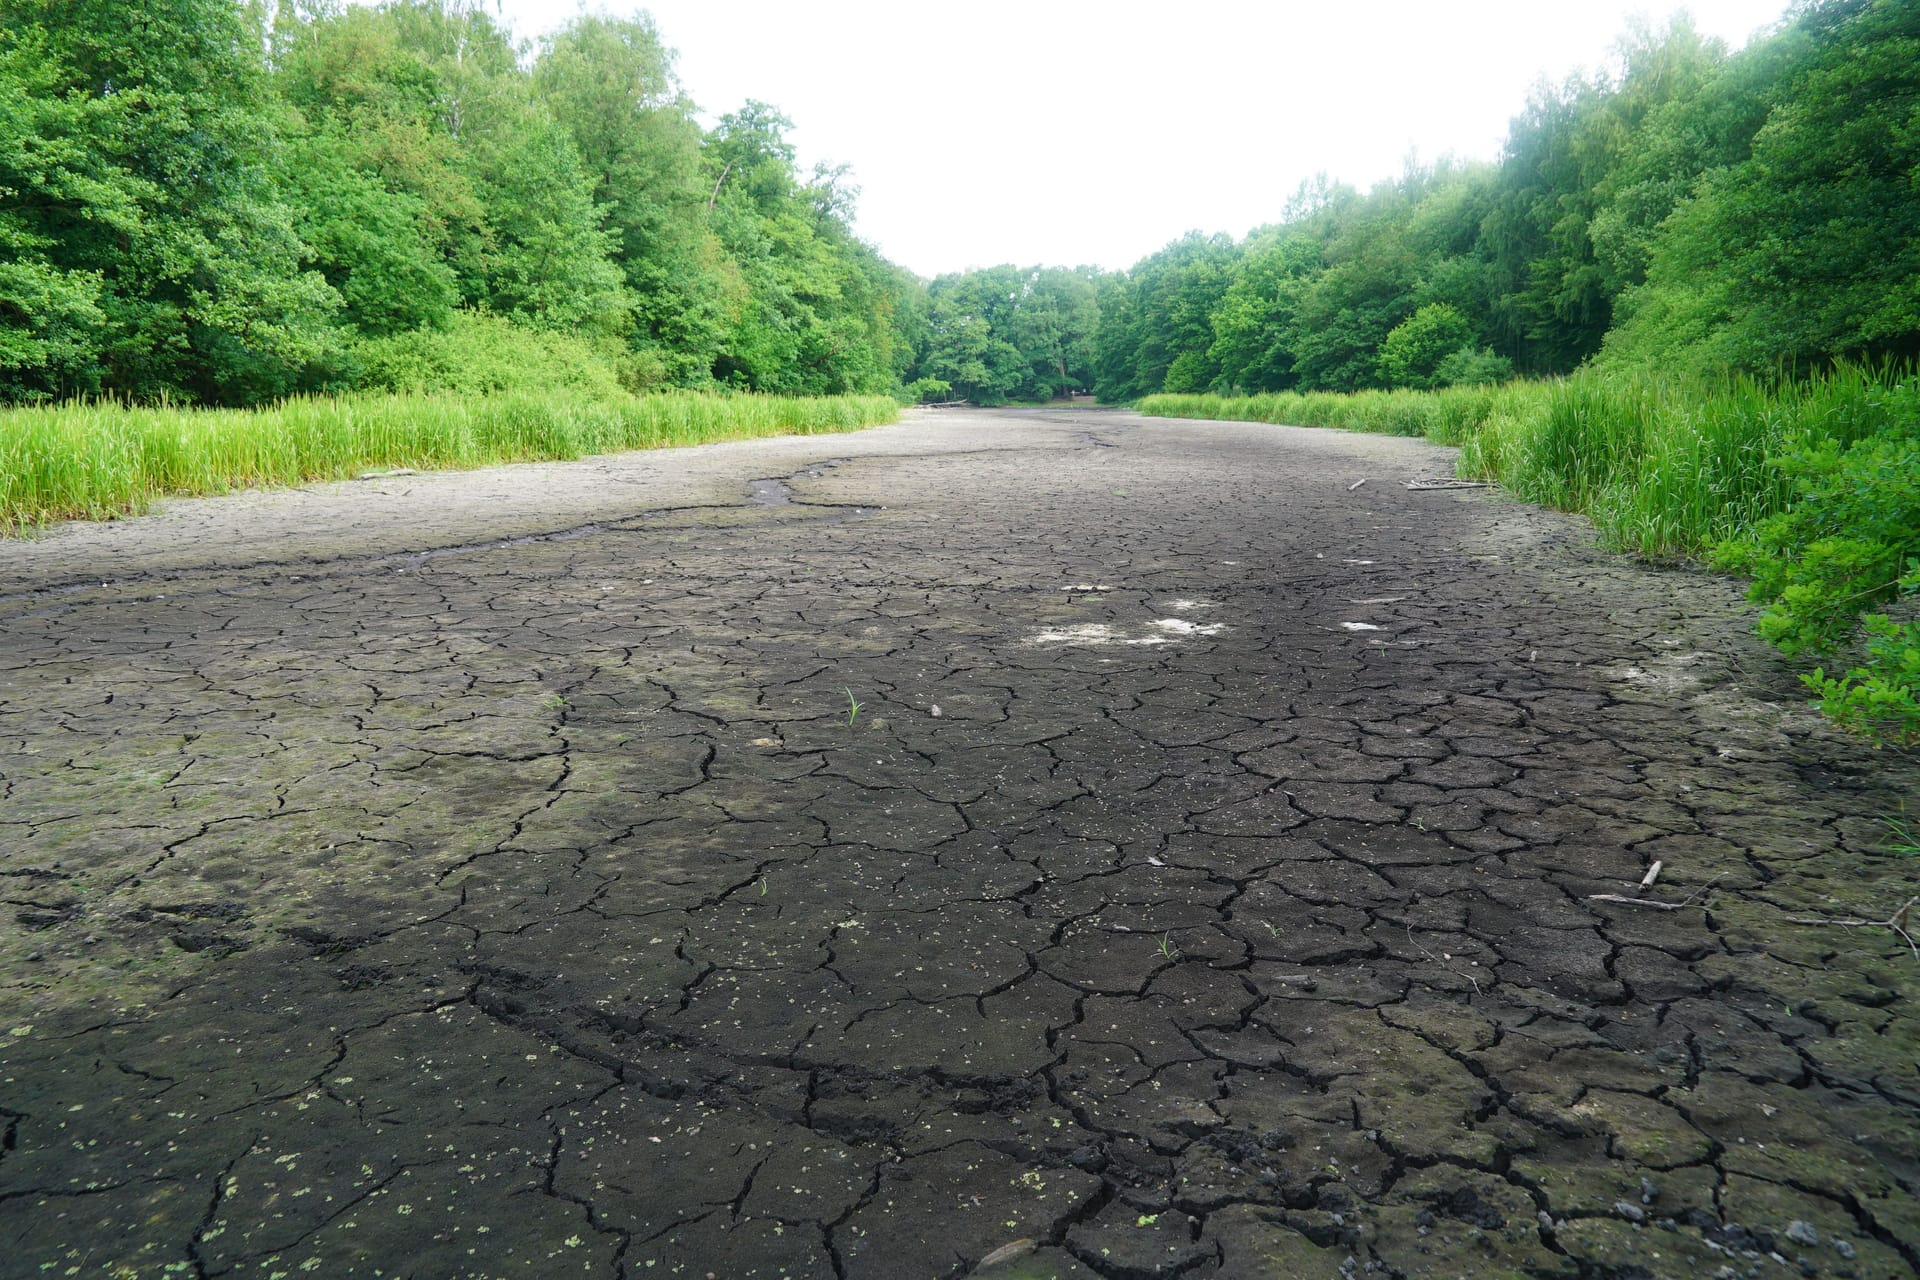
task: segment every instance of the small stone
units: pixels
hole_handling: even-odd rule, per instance
[[[1067,1157],[1067,1162],[1077,1168],[1088,1171],[1097,1171],[1106,1165],[1105,1159],[1098,1146],[1087,1144],[1072,1151]]]
[[[1661,1188],[1650,1180],[1643,1177],[1640,1181],[1640,1188],[1641,1202],[1646,1205],[1650,1205],[1656,1202],[1661,1194]]]
[[[1855,1255],[1855,1248],[1850,1241],[1836,1237],[1831,1242],[1832,1248],[1844,1259],[1851,1260]]]
[[[1629,1201],[1621,1201],[1615,1203],[1613,1207],[1614,1212],[1619,1216],[1637,1224],[1645,1221],[1647,1216],[1643,1208]]]
[[[1816,1247],[1822,1238],[1812,1224],[1803,1220],[1793,1220],[1785,1232],[1786,1238],[1797,1243]]]

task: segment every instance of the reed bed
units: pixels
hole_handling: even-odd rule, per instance
[[[896,419],[898,403],[885,396],[794,398],[686,393],[607,397],[514,393],[485,396],[425,393],[291,399],[266,408],[238,410],[80,403],[0,410],[0,531],[15,533],[59,519],[107,519],[143,511],[156,497],[209,494],[337,479],[378,468],[459,469],[518,461],[571,459],[597,453],[690,445],[725,440],[852,430]]]
[[[1744,537],[1793,499],[1791,479],[1773,460],[1824,438],[1842,447],[1882,430],[1890,419],[1888,394],[1903,372],[1897,369],[1842,366],[1804,380],[1771,382],[1733,375],[1714,381],[1592,371],[1547,381],[1518,381],[1495,387],[1233,396],[1162,395],[1146,397],[1135,408],[1153,416],[1280,423],[1424,437],[1461,448],[1457,470],[1463,477],[1492,480],[1521,499],[1588,515],[1613,544],[1659,560],[1696,556],[1729,539]]]

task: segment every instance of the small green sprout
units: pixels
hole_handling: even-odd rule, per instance
[[[1142,1214],[1137,1216],[1136,1223],[1136,1227],[1144,1228],[1152,1225],[1157,1222],[1159,1215],[1160,1214]]]
[[[1160,954],[1167,960],[1172,961],[1179,959],[1180,955],[1179,949],[1171,942],[1170,935],[1163,935],[1160,941],[1158,949]]]
[[[847,724],[850,729],[854,727],[862,706],[854,697],[849,687],[845,690],[848,700],[849,709]]]

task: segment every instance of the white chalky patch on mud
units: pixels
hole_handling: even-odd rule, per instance
[[[1215,602],[1199,599],[1177,599],[1170,602],[1167,607],[1176,612],[1184,612],[1203,609],[1210,609],[1216,607]]]
[[[1654,655],[1644,663],[1602,668],[1603,672],[1614,679],[1637,684],[1645,684],[1669,694],[1692,692],[1700,688],[1704,680],[1695,668],[1708,661],[1705,654],[1679,652]]]
[[[1111,645],[1144,645],[1149,646],[1173,643],[1172,637],[1163,635],[1132,637],[1121,634],[1111,624],[1092,623],[1064,627],[1043,629],[1030,636],[1027,642],[1031,644]]]
[[[1070,584],[1060,589],[1071,592],[1104,592],[1111,591],[1112,587],[1107,584]]]
[[[1340,626],[1350,631],[1377,631],[1383,628],[1373,624],[1361,622],[1343,622]]]
[[[1155,620],[1151,625],[1164,631],[1179,635],[1214,635],[1226,629],[1223,623],[1199,624],[1181,618]]]

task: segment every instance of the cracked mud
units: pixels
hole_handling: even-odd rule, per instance
[[[1910,761],[1848,743],[1813,721],[1789,675],[1753,640],[1734,584],[1640,567],[1597,549],[1582,524],[1480,493],[1409,493],[1393,481],[1445,467],[1426,443],[1094,412],[941,413],[870,432],[215,500],[0,548],[0,982],[0,1273],[23,1276],[1150,1277],[1908,1277],[1920,1266],[1914,956],[1885,931],[1791,926],[1788,915],[1883,915],[1907,896],[1912,864],[1880,850],[1880,823],[1920,781]],[[1694,903],[1677,912],[1592,901],[1597,892]]]

